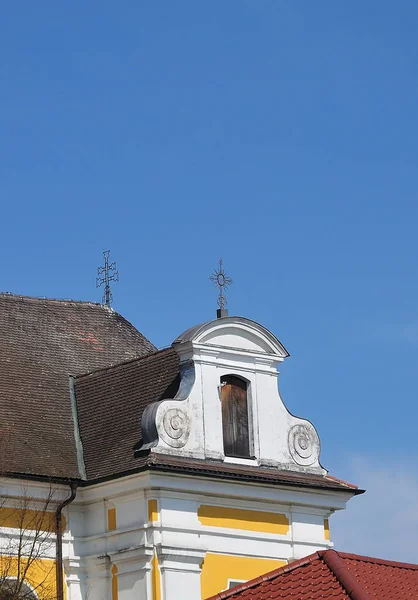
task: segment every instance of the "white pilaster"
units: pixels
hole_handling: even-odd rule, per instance
[[[162,579],[162,600],[177,600],[181,594],[182,600],[199,600],[201,596],[200,583],[201,565],[205,556],[205,551],[199,549],[187,548],[182,548],[159,545],[156,548]]]

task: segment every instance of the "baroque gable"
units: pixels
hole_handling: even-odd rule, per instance
[[[230,463],[272,467],[288,470],[326,474],[319,461],[320,441],[315,428],[308,420],[296,417],[289,412],[280,395],[278,384],[278,366],[289,355],[286,349],[274,335],[258,323],[241,317],[224,317],[189,329],[177,338],[172,345],[180,359],[180,386],[174,397],[161,400],[148,406],[143,413],[142,422],[143,445],[141,451],[200,459],[210,459]]]

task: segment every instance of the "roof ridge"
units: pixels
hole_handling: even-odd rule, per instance
[[[261,583],[269,581],[279,576],[283,573],[289,572],[301,566],[307,565],[315,561],[320,559],[320,554],[317,550],[317,552],[302,558],[293,561],[287,564],[277,568],[267,573],[250,580],[237,585],[227,590],[222,591],[208,598],[207,600],[224,600],[233,596],[238,593],[256,586]]]
[[[123,366],[130,363],[144,361],[147,359],[166,352],[173,349],[169,346],[158,350],[147,355],[134,357],[120,362],[114,363],[105,367],[98,368],[88,372],[76,375],[74,377],[76,381],[83,378],[96,374],[100,372],[107,371]]]
[[[359,583],[354,574],[349,568],[342,557],[338,552],[332,549],[321,552],[320,557],[333,574],[352,600],[370,600],[370,597],[362,585]]]
[[[87,300],[77,300],[70,298],[53,298],[42,296],[32,296],[20,294],[16,294],[11,292],[0,291],[0,297],[9,298],[33,301],[40,301],[55,302],[60,303],[69,302],[77,304],[82,304],[94,306],[98,306],[110,311],[115,312],[112,308],[100,303]]]
[[[376,564],[384,566],[389,566],[395,568],[400,568],[414,570],[418,570],[418,564],[387,560],[374,557],[359,555],[351,553],[338,552],[339,556],[345,559],[350,560],[354,560]]]
[[[418,565],[393,561],[386,561],[382,559],[347,553],[337,551],[333,549],[320,550],[308,556],[294,561],[251,580],[237,585],[232,588],[222,591],[210,597],[206,600],[225,600],[239,596],[245,591],[258,586],[263,583],[274,580],[284,574],[308,565],[318,560],[324,563],[329,570],[335,577],[342,589],[351,600],[371,600],[371,597],[344,560],[357,560],[389,566],[418,570]]]

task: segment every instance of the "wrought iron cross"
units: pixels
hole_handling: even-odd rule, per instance
[[[98,275],[103,275],[103,277],[96,277],[96,288],[101,287],[104,283],[104,293],[102,299],[103,304],[110,306],[113,301],[113,297],[110,286],[111,281],[119,282],[119,275],[116,269],[116,262],[109,264],[110,249],[103,252],[104,262],[104,266],[98,268]]]
[[[233,281],[226,273],[223,268],[223,261],[221,257],[219,260],[219,265],[218,269],[214,270],[213,274],[209,278],[218,288],[219,292],[217,301],[219,308],[217,312],[218,319],[220,317],[227,316],[227,311],[226,307],[227,303],[227,299],[224,292],[233,282]]]

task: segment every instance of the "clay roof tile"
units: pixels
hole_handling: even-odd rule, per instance
[[[418,565],[383,560],[369,557],[327,550],[314,553],[307,557],[293,562],[255,579],[239,585],[231,589],[219,593],[208,600],[238,600],[242,599],[265,600],[275,598],[285,600],[313,600],[317,598],[331,598],[337,600],[370,600],[374,599],[385,600],[405,600],[418,597]]]

